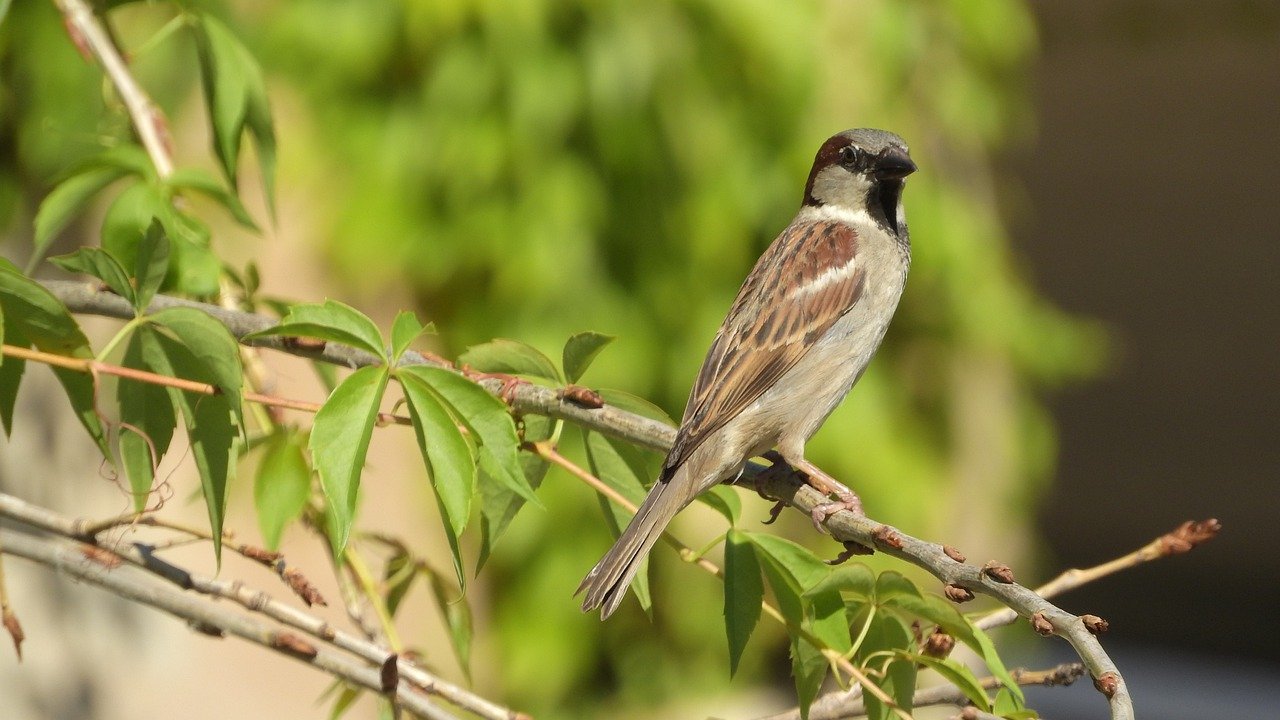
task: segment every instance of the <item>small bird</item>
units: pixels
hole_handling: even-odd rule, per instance
[[[582,610],[602,609],[602,620],[616,611],[642,561],[673,517],[700,493],[721,482],[735,480],[750,459],[775,447],[778,455],[822,493],[839,498],[814,510],[815,524],[842,508],[862,514],[858,496],[803,458],[805,444],[860,378],[883,338],[904,288],[910,260],[908,231],[901,199],[906,177],[917,169],[902,138],[881,129],[854,129],[830,137],[818,151],[805,188],[803,204],[795,218],[762,255],[745,280],[704,361],[692,389],[678,433],[657,480],[625,531],[581,583],[577,592],[586,591]]]

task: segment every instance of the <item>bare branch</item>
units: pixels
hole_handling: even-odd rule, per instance
[[[73,519],[0,492],[0,515],[80,543],[71,546],[80,564],[111,570],[126,563],[139,570],[143,570],[180,588],[174,591],[190,598],[182,590],[189,590],[212,597],[226,599],[253,613],[262,615],[309,636],[308,642],[348,652],[362,659],[377,679],[377,684],[368,687],[380,692],[382,678],[378,670],[394,658],[400,679],[407,681],[398,685],[397,697],[412,687],[436,696],[487,720],[527,720],[527,716],[496,704],[432,674],[376,644],[334,628],[319,618],[275,599],[266,593],[249,587],[238,581],[221,580],[189,571],[157,557],[150,546],[144,544],[87,537],[84,530],[96,524],[82,519]],[[5,552],[11,551],[7,544],[16,533],[5,534]],[[405,702],[404,707],[415,712],[414,706]],[[222,604],[212,603],[212,607],[223,608]],[[108,590],[118,594],[112,586]],[[446,714],[434,717],[452,717]]]

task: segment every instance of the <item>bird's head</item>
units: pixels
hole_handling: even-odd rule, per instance
[[[917,169],[909,154],[905,141],[895,133],[874,129],[856,129],[845,131],[829,138],[818,151],[806,185],[804,204],[811,207],[832,206],[853,211],[864,210],[876,221],[884,225],[896,235],[901,234],[899,206],[905,178]]]

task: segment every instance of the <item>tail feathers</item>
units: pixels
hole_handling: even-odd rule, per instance
[[[618,608],[643,560],[661,535],[666,526],[684,506],[674,482],[660,483],[654,486],[627,527],[612,547],[583,580],[575,594],[587,591],[582,606],[585,612],[601,607],[601,619],[607,618]]]

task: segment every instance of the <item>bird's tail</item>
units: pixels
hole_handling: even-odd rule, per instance
[[[601,619],[606,618],[616,610],[624,597],[643,560],[661,535],[666,526],[688,502],[688,498],[680,497],[683,485],[678,476],[666,482],[659,481],[650,491],[634,517],[612,547],[583,580],[575,594],[586,592],[582,607],[585,612],[601,608]],[[688,472],[687,467],[681,467],[676,474]]]

